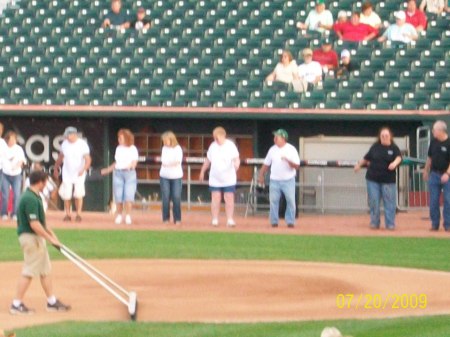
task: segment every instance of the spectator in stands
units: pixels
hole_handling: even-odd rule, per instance
[[[140,7],[137,12],[135,20],[131,21],[130,26],[130,27],[135,29],[138,30],[148,29],[151,27],[151,23],[150,19],[146,18],[146,13],[144,8]]]
[[[285,220],[289,228],[293,228],[295,224],[295,212],[296,208],[295,195],[296,188],[295,179],[297,170],[300,166],[300,160],[298,152],[295,147],[287,142],[288,138],[287,130],[279,129],[273,132],[274,138],[274,145],[269,149],[259,173],[258,182],[260,185],[264,185],[266,172],[270,169],[270,184],[269,188],[270,208],[270,222],[273,227],[278,227],[279,217],[279,206],[282,192],[286,200]]]
[[[406,23],[413,25],[418,33],[425,30],[427,25],[427,20],[426,16],[424,12],[417,8],[416,0],[408,0],[407,4],[406,17]]]
[[[115,220],[115,224],[120,225],[123,220],[123,211],[125,207],[125,224],[130,225],[132,224],[131,213],[132,207],[135,197],[137,186],[137,181],[136,168],[138,161],[138,151],[134,143],[134,134],[128,129],[120,129],[117,134],[118,140],[118,145],[116,149],[114,158],[115,160],[110,166],[101,170],[101,174],[105,175],[113,172],[113,189],[114,201],[116,204],[116,208],[117,214]]]
[[[297,74],[297,64],[293,57],[292,53],[288,50],[284,50],[281,55],[279,63],[276,66],[273,72],[266,77],[266,81],[277,81],[289,84],[293,82],[293,80]]]
[[[21,146],[17,145],[17,134],[13,131],[8,131],[5,135],[5,141],[7,145],[4,157],[3,158],[3,176],[1,188],[2,194],[2,220],[8,220],[8,205],[10,190],[11,189],[13,193],[13,207],[11,215],[14,220],[18,219],[16,215],[22,188],[22,169],[26,161],[25,154]]]
[[[344,49],[341,53],[340,61],[340,65],[336,71],[336,78],[341,79],[348,79],[350,75],[350,73],[358,69],[359,69],[358,65],[355,63],[351,61],[351,56],[350,52],[346,49]]]
[[[426,8],[426,13],[431,17],[435,17],[438,15],[442,14],[447,8],[448,7],[447,0],[422,0],[419,9],[424,12]]]
[[[297,28],[302,29],[317,31],[323,33],[332,29],[333,23],[333,17],[331,12],[325,8],[325,0],[317,0],[315,8],[309,12],[307,17],[305,23],[299,22],[297,24]]]
[[[331,33],[334,35],[336,35],[336,31],[340,30],[343,25],[345,25],[348,20],[347,12],[344,10],[339,10],[337,20],[333,25]]]
[[[396,24],[391,24],[383,34],[378,40],[379,42],[383,42],[387,40],[394,42],[409,43],[414,40],[417,40],[418,36],[416,29],[410,24],[406,22],[406,15],[404,11],[398,11],[394,13],[396,20]]]
[[[4,129],[4,126],[1,122],[0,124],[0,189],[1,187],[1,186],[3,178],[3,161],[5,158],[6,153],[7,145],[5,141],[2,137]],[[0,197],[0,202],[1,200],[1,195]]]
[[[320,63],[324,75],[328,75],[329,71],[334,71],[338,66],[338,57],[336,52],[332,48],[332,44],[331,39],[327,38],[322,41],[322,47],[313,51],[313,55],[312,60]]]
[[[127,28],[131,27],[129,22],[128,17],[121,9],[122,5],[121,0],[111,0],[111,11],[106,15],[102,25],[103,28],[111,28],[118,29]]]
[[[376,29],[366,24],[360,23],[360,14],[356,12],[352,13],[350,22],[348,22],[336,28],[335,32],[340,40],[356,42],[367,41],[372,40],[379,33]]]
[[[392,131],[387,127],[382,127],[379,132],[377,141],[373,144],[364,158],[357,163],[354,168],[356,173],[363,166],[367,167],[366,178],[370,212],[370,228],[375,229],[380,229],[380,200],[383,199],[386,229],[391,230],[395,230],[396,196],[396,169],[400,164],[402,160],[400,150],[394,142]]]
[[[83,203],[83,199],[85,195],[85,181],[87,172],[90,167],[92,160],[90,154],[90,150],[87,142],[79,137],[77,129],[72,126],[65,128],[64,135],[65,139],[62,143],[60,153],[55,163],[54,172],[54,178],[58,180],[61,164],[62,166],[62,182],[59,189],[59,195],[64,202],[65,214],[63,221],[71,221],[72,203],[72,197],[75,201],[76,214],[75,221],[79,222],[82,221],[81,215]]]
[[[432,131],[433,137],[428,150],[428,157],[423,172],[423,177],[428,183],[430,195],[430,207],[431,229],[433,231],[439,230],[440,222],[440,199],[441,191],[443,192],[444,206],[443,210],[444,228],[448,233],[450,230],[450,183],[449,179],[450,173],[450,141],[447,130],[447,125],[443,120],[439,120],[434,123]]]
[[[181,147],[178,143],[176,136],[172,131],[167,131],[162,134],[161,139],[163,144],[161,156],[160,182],[162,205],[162,219],[165,224],[169,223],[170,219],[170,203],[172,200],[173,208],[173,220],[176,226],[181,224],[181,203],[182,181],[183,173],[182,164],[183,152]]]
[[[206,159],[201,169],[199,177],[200,182],[204,180],[206,170],[210,167],[209,178],[209,189],[211,192],[211,205],[212,221],[211,223],[214,227],[219,225],[219,216],[222,193],[223,193],[225,204],[225,210],[227,218],[227,226],[234,227],[236,224],[233,218],[234,210],[234,194],[236,189],[237,175],[236,173],[239,168],[240,164],[239,152],[235,144],[230,140],[226,138],[226,130],[222,127],[216,127],[213,131],[214,142],[212,142],[208,150]]]
[[[382,22],[378,14],[373,11],[373,6],[370,2],[366,1],[362,6],[362,11],[360,17],[360,22],[364,24],[366,24],[372,27],[377,30],[381,29],[382,23]]]
[[[313,51],[309,48],[305,48],[302,53],[304,61],[298,68],[298,76],[300,81],[303,85],[303,91],[309,91],[313,89],[322,79],[322,68],[319,62],[313,61]]]

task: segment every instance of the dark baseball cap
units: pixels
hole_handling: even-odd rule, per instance
[[[273,135],[283,137],[286,141],[288,138],[288,133],[285,129],[281,129],[280,127],[280,129],[273,131]]]

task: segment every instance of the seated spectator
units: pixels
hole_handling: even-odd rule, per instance
[[[302,53],[304,61],[305,62],[298,67],[298,76],[299,80],[303,87],[303,91],[310,91],[321,81],[322,77],[322,68],[320,64],[312,59],[313,55],[313,51],[309,48],[305,48]],[[297,89],[296,91],[302,91]],[[295,84],[294,87],[295,90]]]
[[[336,29],[335,32],[339,39],[346,41],[358,42],[371,40],[377,35],[378,31],[374,28],[366,24],[360,23],[360,14],[356,12],[352,13],[350,22],[346,22],[346,23]]]
[[[364,24],[366,24],[378,30],[382,27],[382,22],[378,14],[373,11],[373,7],[371,3],[367,1],[362,6],[362,11],[360,17],[360,22]]]
[[[424,12],[417,8],[417,5],[415,0],[408,0],[407,4],[406,15],[406,23],[413,25],[418,33],[425,30],[427,25],[427,20],[426,16]]]
[[[313,51],[313,55],[312,60],[319,62],[322,68],[324,74],[328,74],[329,70],[335,70],[338,66],[338,57],[336,52],[332,48],[332,44],[331,39],[327,38],[322,41],[322,47]]]
[[[394,13],[396,19],[396,23],[390,25],[384,33],[378,40],[379,42],[383,42],[387,40],[394,42],[410,43],[412,40],[417,40],[418,36],[415,28],[410,24],[406,22],[406,15],[404,11],[398,11]]]
[[[340,30],[342,26],[346,24],[348,21],[347,12],[344,10],[340,10],[338,13],[337,21],[333,24],[332,31],[333,35],[336,35],[336,31]]]
[[[133,28],[137,30],[148,29],[152,26],[151,25],[150,19],[146,18],[146,13],[144,8],[140,7],[137,12],[135,20],[131,21],[130,26],[130,28]]]
[[[350,52],[346,49],[344,49],[341,53],[340,64],[335,74],[337,79],[342,79],[340,80],[348,79],[350,75],[350,73],[354,71],[359,69],[358,65],[351,61],[351,56]]]
[[[273,72],[266,77],[266,81],[277,81],[289,84],[293,82],[293,78],[297,76],[297,64],[292,55],[290,51],[286,50],[281,54],[279,63],[276,66]]]
[[[128,18],[126,14],[122,11],[121,10],[122,5],[120,0],[112,0],[111,3],[111,11],[106,15],[102,25],[103,28],[112,28],[116,29],[129,28],[130,24],[128,21]]]
[[[325,8],[325,4],[324,0],[317,0],[316,4],[315,9],[309,12],[307,17],[305,23],[299,22],[297,24],[297,28],[301,29],[305,29],[309,30],[318,31],[321,33],[332,29],[333,23],[333,18],[331,12]]]
[[[448,7],[447,0],[422,0],[420,7],[419,7],[421,11],[425,12],[425,8],[427,14],[431,14],[430,16],[434,17],[434,16],[442,14],[447,8]]]

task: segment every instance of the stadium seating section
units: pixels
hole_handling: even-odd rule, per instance
[[[123,1],[123,9],[133,16],[139,6],[146,8],[153,25],[150,30],[138,32],[132,29],[120,31],[100,28],[103,16],[109,11],[110,3],[106,0],[18,0],[5,10],[0,18],[0,104],[34,104],[205,107],[255,107],[341,109],[450,109],[450,42],[449,15],[431,19],[427,30],[418,41],[408,46],[374,43],[348,44],[336,41],[333,46],[338,53],[345,48],[350,48],[353,59],[362,66],[346,80],[325,79],[321,87],[300,95],[292,92],[291,88],[263,82],[265,78],[273,69],[283,49],[289,49],[297,57],[305,47],[318,48],[321,38],[313,33],[306,37],[295,26],[297,21],[305,20],[307,13],[315,4],[305,0],[150,0]],[[405,3],[399,0],[371,1],[383,20],[390,20],[393,10],[404,9]],[[361,2],[351,0],[327,1],[327,6],[336,18],[338,10],[360,10]]]

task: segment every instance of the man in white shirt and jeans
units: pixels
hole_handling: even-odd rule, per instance
[[[271,167],[269,192],[270,190],[270,220],[272,227],[277,227],[279,218],[279,205],[282,192],[286,199],[286,205],[285,220],[289,228],[293,228],[295,224],[295,212],[296,208],[295,193],[296,186],[295,182],[296,172],[300,165],[300,160],[298,152],[293,145],[287,143],[288,137],[287,131],[283,129],[279,129],[273,132],[274,136],[274,144],[269,150],[262,166],[260,170],[258,180],[260,184],[264,184],[264,177],[270,166]]]
[[[64,201],[65,214],[64,221],[71,221],[71,202],[73,197],[75,201],[76,215],[75,221],[80,222],[83,202],[83,198],[85,195],[85,183],[86,173],[91,164],[90,150],[86,141],[78,137],[78,130],[74,127],[70,126],[65,129],[64,136],[66,138],[61,145],[61,150],[58,158],[55,164],[55,168],[54,172],[55,178],[58,178],[60,165],[63,164],[62,171],[62,183],[59,190],[59,195]]]

